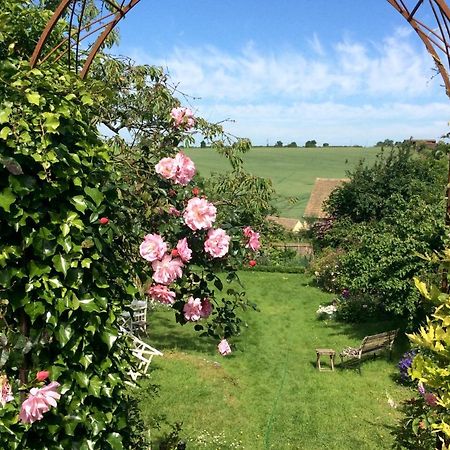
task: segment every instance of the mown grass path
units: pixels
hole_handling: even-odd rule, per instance
[[[397,358],[404,349],[401,340],[391,361],[383,357],[363,363],[361,374],[354,370],[337,370],[333,372],[318,372],[315,366],[315,347],[331,347],[338,351],[348,345],[356,345],[365,335],[390,329],[394,324],[385,323],[369,324],[357,327],[331,322],[317,321],[315,312],[320,304],[329,301],[332,297],[308,285],[308,279],[303,275],[251,272],[243,272],[241,277],[250,298],[258,303],[261,312],[246,313],[248,325],[239,339],[233,341],[234,351],[231,356],[224,358],[217,354],[213,343],[197,337],[190,326],[181,327],[173,322],[170,311],[158,311],[151,317],[150,342],[165,353],[164,357],[154,359],[151,383],[159,385],[159,396],[151,402],[143,401],[143,412],[149,424],[153,414],[166,416],[169,423],[184,422],[181,436],[188,439],[188,449],[206,448],[211,449],[243,448],[251,450],[266,449],[390,449],[392,441],[390,433],[398,413],[388,405],[388,395],[398,402],[408,395],[408,391],[394,382]],[[163,429],[159,432],[153,432],[154,438],[168,429]]]

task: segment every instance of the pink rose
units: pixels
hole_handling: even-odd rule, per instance
[[[155,171],[164,178],[167,179],[172,180],[176,177],[177,168],[175,160],[173,158],[165,157],[167,158],[162,158],[159,162],[155,167]]]
[[[167,244],[163,240],[161,236],[157,234],[149,234],[144,237],[144,241],[140,244],[140,255],[145,259],[150,262],[157,260],[162,258],[167,250]]]
[[[176,174],[174,180],[175,183],[180,185],[185,186],[189,183],[194,176],[196,172],[195,166],[192,160],[188,157],[182,152],[180,151],[175,157],[174,159],[176,167]]]
[[[190,229],[194,231],[202,229],[207,229],[211,227],[216,218],[216,209],[214,205],[209,202],[205,199],[195,197],[189,200],[183,215],[184,220],[186,224]]]
[[[154,272],[152,277],[156,283],[167,285],[173,282],[177,278],[182,277],[182,271],[183,263],[180,258],[174,258],[170,255],[164,255],[162,260],[157,260],[152,262],[152,267]]]
[[[28,397],[22,404],[19,416],[20,420],[24,423],[32,423],[43,418],[43,414],[49,411],[51,407],[56,407],[60,396],[56,389],[61,385],[57,382],[53,382],[48,385],[39,389],[40,388],[32,388]]]
[[[174,291],[170,291],[168,287],[164,285],[156,284],[158,285],[153,285],[147,290],[147,294],[154,300],[164,304],[174,304],[176,295]]]
[[[187,129],[192,128],[195,124],[195,119],[193,113],[190,108],[182,107],[173,108],[170,114],[173,120],[176,127],[183,125]]]
[[[45,381],[49,376],[49,371],[39,371],[38,373],[37,371],[36,379],[39,381]]]
[[[159,163],[155,167],[155,171],[165,179],[172,180],[175,184],[179,184],[185,186],[189,183],[194,176],[196,172],[195,166],[192,160],[181,151],[173,158],[162,158]]]
[[[198,321],[202,316],[201,309],[202,311],[202,303],[200,299],[199,298],[195,298],[191,296],[185,304],[183,308],[183,311],[185,319],[189,321]]]
[[[203,318],[207,318],[212,312],[213,307],[209,299],[208,298],[204,298],[201,303],[201,317]]]
[[[248,238],[248,241],[244,248],[249,248],[254,251],[257,251],[261,246],[259,239],[260,238],[260,234],[254,231],[253,231],[251,227],[245,227],[243,231],[245,236]]]
[[[229,249],[230,237],[226,234],[225,230],[220,228],[216,229],[210,229],[207,235],[208,239],[205,241],[204,246],[205,252],[212,256],[214,258],[218,258],[222,257],[227,253]]]
[[[221,355],[224,356],[231,354],[231,349],[226,339],[222,339],[218,345],[218,350]]]
[[[178,253],[183,262],[188,262],[191,260],[192,256],[192,251],[189,247],[187,242],[187,238],[184,238],[178,241],[176,249]]]
[[[10,402],[10,401],[14,400],[14,398],[12,394],[12,389],[10,384],[6,376],[2,375],[4,376],[0,376],[0,404],[4,407],[6,403]]]

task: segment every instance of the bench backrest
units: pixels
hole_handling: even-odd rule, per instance
[[[362,354],[375,352],[379,351],[383,349],[387,349],[391,350],[394,341],[397,334],[398,330],[387,331],[389,332],[380,333],[375,335],[367,336],[364,338],[360,347],[360,353]]]

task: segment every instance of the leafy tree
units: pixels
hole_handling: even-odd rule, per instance
[[[430,264],[418,255],[441,250],[444,244],[445,230],[444,222],[445,208],[443,195],[446,182],[446,168],[443,161],[430,158],[416,158],[410,148],[400,148],[380,157],[371,168],[361,163],[350,175],[350,181],[332,193],[327,205],[328,212],[333,219],[333,225],[320,242],[321,247],[331,246],[340,252],[333,275],[333,284],[337,291],[346,288],[356,296],[366,295],[367,300],[378,303],[383,310],[412,319],[423,314],[417,292],[413,287],[412,277],[431,271]]]
[[[274,147],[283,147],[283,145],[282,141],[277,141]]]
[[[329,147],[329,143],[323,143],[323,147]]]
[[[206,148],[207,146],[206,142],[203,140],[200,142],[200,148]]]
[[[375,146],[378,147],[393,147],[394,145],[394,141],[390,139],[386,139],[383,141],[378,141]]]
[[[317,146],[317,142],[314,140],[308,140],[307,142],[306,140],[305,147],[310,148],[315,148]]]
[[[294,141],[289,144],[285,146],[287,147],[294,148],[298,147],[297,146],[297,143]]]

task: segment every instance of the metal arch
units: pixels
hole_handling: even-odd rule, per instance
[[[71,65],[71,52],[75,51],[73,66],[82,79],[85,78],[96,55],[114,28],[140,0],[121,0],[120,4],[110,0],[100,0],[101,7],[98,15],[90,20],[84,20],[85,8],[88,0],[62,0],[58,6],[43,31],[31,57],[30,62],[32,67],[45,62],[53,57],[52,63],[57,62],[67,54],[69,69]],[[62,20],[66,21],[68,15],[67,34],[54,48],[46,49],[46,45],[55,26]],[[90,37],[95,37],[95,42],[88,44],[83,53],[87,56],[85,60],[80,61],[80,48]],[[109,6],[108,10],[102,11],[105,5]],[[75,13],[78,6],[79,12]],[[81,71],[78,70],[82,63]]]
[[[408,0],[387,0],[408,22],[420,37],[429,53],[432,57],[443,80],[447,96],[450,96],[450,79],[449,75],[450,67],[450,9],[444,0],[418,0],[410,1],[410,6],[408,9]],[[433,26],[427,25],[424,21],[430,22],[430,20],[434,20]]]

